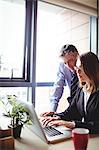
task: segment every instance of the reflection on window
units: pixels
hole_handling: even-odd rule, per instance
[[[4,77],[9,78],[13,77],[16,78],[22,78],[23,72],[23,65],[24,47],[24,43],[25,19],[25,5],[24,1],[8,1],[0,0],[0,77]]]

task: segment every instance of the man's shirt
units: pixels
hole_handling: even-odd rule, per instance
[[[64,86],[68,86],[70,90],[71,83],[72,73],[72,72],[63,62],[61,64],[60,62],[59,68],[57,74],[57,78],[55,83],[54,84],[53,91],[50,98],[51,111],[56,111],[58,106],[58,103],[60,99],[62,96],[64,90]]]

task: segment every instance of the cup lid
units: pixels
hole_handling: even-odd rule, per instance
[[[72,130],[72,133],[83,134],[89,134],[89,130],[85,128],[76,128]]]

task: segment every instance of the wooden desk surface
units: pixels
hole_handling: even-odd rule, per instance
[[[25,127],[22,129],[21,138],[20,140],[15,140],[15,150],[74,150],[74,147],[73,143],[72,138],[67,140],[63,142],[61,142],[54,144],[47,144],[41,140],[41,139],[28,129],[28,128]],[[99,135],[95,135],[97,136],[90,137],[89,140],[88,146],[87,150],[97,150],[99,146]]]
[[[26,127],[25,126],[22,128],[21,139],[16,139],[15,142],[15,150],[74,150],[74,146],[73,143],[72,138],[67,140],[63,142],[60,142],[56,144],[47,144],[44,142],[37,136],[31,131]],[[87,150],[95,150],[99,149],[98,146],[99,148],[99,135],[93,135],[93,136],[89,138],[88,146]],[[1,126],[3,130],[3,128],[5,129],[9,128],[7,126],[8,122],[8,118],[0,117],[0,128]],[[10,123],[10,120],[9,121]]]

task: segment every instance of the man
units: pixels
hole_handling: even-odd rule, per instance
[[[54,82],[54,87],[53,92],[50,98],[50,104],[52,113],[53,111],[56,112],[57,110],[58,105],[59,101],[62,96],[64,90],[64,86],[67,85],[68,85],[68,86],[71,90],[71,85],[72,75],[74,71],[74,67],[76,64],[77,58],[79,54],[78,55],[78,51],[77,48],[73,45],[68,44],[64,45],[61,49],[60,54],[61,59],[62,57],[63,63],[60,63],[59,69],[57,75],[57,79],[55,83]],[[68,101],[70,103],[71,103],[71,99],[69,96]]]

